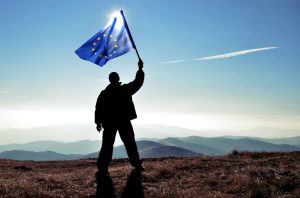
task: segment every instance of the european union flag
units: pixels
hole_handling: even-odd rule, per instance
[[[130,34],[126,28],[124,20],[121,15],[114,17],[113,21],[109,23],[106,27],[95,35],[74,52],[80,57],[80,58],[94,63],[100,66],[103,66],[110,60],[126,53],[132,49],[134,45],[131,41],[129,35]]]

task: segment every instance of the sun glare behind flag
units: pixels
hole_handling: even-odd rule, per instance
[[[104,66],[108,61],[112,59],[122,55],[130,51],[134,47],[128,34],[130,34],[125,26],[123,17],[119,12],[114,18],[104,29],[100,31],[80,47],[74,52],[82,59],[89,61],[94,63],[100,66]]]

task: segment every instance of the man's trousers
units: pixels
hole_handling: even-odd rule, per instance
[[[135,141],[133,128],[131,123],[130,120],[124,120],[126,121],[122,121],[114,123],[103,123],[103,127],[104,131],[103,130],[102,146],[98,157],[97,164],[98,169],[104,171],[108,170],[108,167],[111,160],[112,160],[113,148],[114,143],[117,131],[119,131],[119,134],[123,142],[127,152],[129,159],[130,162],[133,167],[136,167],[141,165],[141,161],[140,161],[136,143]]]

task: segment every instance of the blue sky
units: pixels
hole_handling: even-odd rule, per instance
[[[235,0],[221,1],[217,0],[197,1],[111,1],[89,0],[85,1],[57,0],[12,0],[1,2],[0,11],[0,76],[0,128],[17,128],[70,123],[82,123],[93,124],[93,111],[98,94],[108,83],[107,77],[110,72],[117,71],[125,84],[134,78],[137,67],[137,58],[134,51],[111,61],[103,68],[78,58],[74,52],[81,45],[105,26],[109,19],[109,15],[114,11],[123,9],[141,56],[145,64],[146,80],[144,86],[134,98],[139,117],[140,123],[172,124],[197,129],[209,129],[214,130],[216,125],[229,129],[234,129],[234,121],[227,125],[228,116],[234,116],[236,123],[242,122],[240,128],[248,128],[261,126],[300,129],[300,79],[300,25],[300,2],[296,0],[262,0],[240,1]],[[201,60],[190,60],[194,59],[266,47],[277,47],[277,48],[219,59]],[[162,63],[181,59],[189,61],[166,64]],[[249,117],[256,118],[249,122]],[[200,125],[205,122],[211,125]]]

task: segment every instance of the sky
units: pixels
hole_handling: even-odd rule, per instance
[[[300,0],[252,0],[242,1],[232,0],[222,1],[218,0],[188,1],[171,0],[135,1],[89,0],[83,1],[63,0],[11,0],[0,2],[0,132],[9,129],[25,129],[39,127],[63,126],[69,124],[85,124],[93,127],[95,105],[98,93],[108,85],[108,74],[113,71],[118,72],[123,83],[127,83],[134,79],[137,68],[137,56],[133,50],[126,54],[110,61],[102,68],[78,57],[74,51],[105,26],[114,11],[123,10],[139,52],[144,62],[144,69],[146,76],[144,85],[134,97],[138,118],[133,121],[134,125],[157,124],[182,127],[197,130],[209,130],[228,131],[247,130],[259,127],[266,127],[298,130],[300,135],[300,16]],[[276,134],[276,136],[289,136],[289,134]]]

